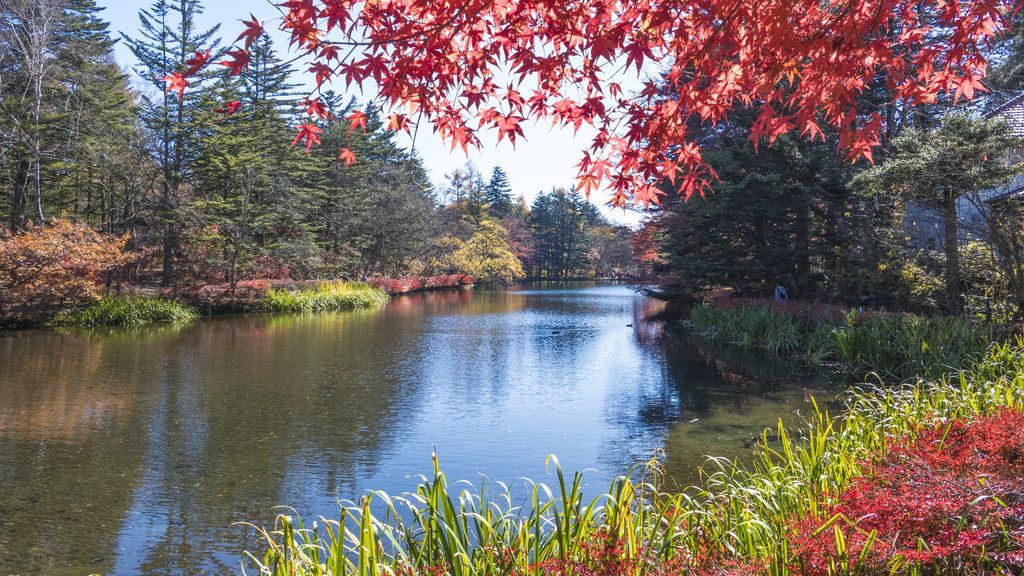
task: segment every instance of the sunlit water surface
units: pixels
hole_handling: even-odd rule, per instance
[[[420,474],[430,473],[434,446],[449,479],[514,481],[524,476],[551,483],[544,458],[555,453],[566,470],[584,470],[591,491],[604,487],[614,477],[663,449],[671,483],[690,483],[707,454],[744,457],[760,430],[806,407],[821,378],[795,376],[791,369],[737,351],[708,349],[654,320],[661,307],[624,286],[576,284],[507,290],[427,294],[401,298],[377,311],[299,316],[248,316],[205,320],[186,327],[119,331],[31,331],[0,334],[0,574],[49,575],[223,574],[239,572],[242,550],[259,545],[252,532],[233,523],[244,520],[270,524],[279,505],[289,505],[305,515],[335,517],[338,499],[353,499],[369,488],[397,492],[413,489]]]

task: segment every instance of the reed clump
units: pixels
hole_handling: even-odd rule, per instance
[[[314,287],[297,290],[286,290],[272,289],[268,290],[260,306],[262,310],[270,312],[287,312],[294,313],[340,311],[378,307],[388,303],[389,297],[383,290],[366,284],[337,281],[319,283]]]
[[[54,323],[58,325],[84,327],[123,326],[137,326],[154,323],[184,323],[196,320],[200,316],[195,309],[185,304],[161,298],[141,295],[122,296],[108,295],[80,310],[63,313],[56,318]]]
[[[959,436],[942,434],[951,424],[1024,409],[1024,345],[996,345],[969,369],[957,375],[885,389],[856,389],[837,417],[816,408],[799,434],[780,425],[771,435],[767,430],[751,465],[711,458],[703,486],[678,493],[662,493],[657,463],[649,464],[640,475],[616,478],[606,491],[589,498],[583,494],[581,475],[566,476],[553,459],[558,485],[530,484],[529,497],[521,503],[505,485],[473,487],[449,483],[435,461],[433,478],[424,478],[416,492],[394,497],[381,492],[368,493],[361,502],[342,505],[339,517],[306,525],[294,514],[280,515],[274,528],[262,530],[262,551],[249,555],[261,574],[299,576],[370,576],[428,574],[462,576],[548,576],[572,574],[612,576],[745,574],[798,575],[855,574],[1015,574],[1024,555],[1021,522],[995,523],[982,546],[984,556],[957,563],[956,549],[940,555],[923,534],[915,546],[930,553],[896,552],[879,528],[861,529],[861,519],[839,517],[837,500],[879,463],[906,447],[926,448],[929,453],[951,446]],[[891,511],[873,515],[873,526],[880,525]],[[808,539],[826,543],[808,553]],[[1006,508],[1003,515],[1013,520],[1016,508]],[[1011,477],[1024,489],[1024,474]],[[977,511],[973,501],[963,505]],[[999,508],[995,499],[985,505]]]
[[[980,359],[994,339],[1000,337],[992,326],[957,317],[921,317],[909,315],[848,312],[840,314],[830,308],[826,314],[817,314],[810,310],[790,310],[765,303],[749,302],[733,307],[705,304],[694,307],[688,323],[698,335],[742,346],[762,348],[772,353],[801,356],[815,362],[836,361],[844,364],[861,375],[872,371],[886,378],[904,379],[920,377],[937,378],[943,374],[957,371]]]

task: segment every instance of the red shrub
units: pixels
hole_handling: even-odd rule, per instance
[[[463,275],[448,275],[446,276],[412,277],[398,278],[387,278],[383,277],[370,279],[368,283],[392,294],[399,294],[423,290],[450,288],[456,288],[463,285],[473,284],[474,280],[471,276]]]
[[[869,473],[841,493],[823,518],[802,519],[791,525],[796,568],[808,575],[829,574],[829,565],[839,559],[834,527],[821,529],[826,518],[834,518],[846,541],[847,558],[858,559],[874,532],[876,540],[866,554],[865,573],[886,574],[896,560],[958,573],[983,573],[994,566],[1015,570],[1024,569],[1024,413],[1007,411],[975,422],[952,421],[948,425],[923,431],[913,443],[894,442],[888,454],[879,462],[869,466]]]

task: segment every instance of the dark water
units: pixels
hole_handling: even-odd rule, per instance
[[[203,321],[187,327],[105,332],[16,332],[0,336],[0,574],[236,574],[241,551],[257,541],[237,521],[271,522],[277,505],[288,504],[305,514],[335,516],[338,498],[351,499],[369,488],[398,492],[414,488],[418,474],[430,472],[434,445],[449,478],[513,480],[525,475],[546,482],[545,456],[554,452],[568,470],[589,468],[588,482],[594,489],[663,448],[671,478],[684,484],[693,480],[705,454],[744,456],[755,433],[807,405],[810,387],[783,367],[740,352],[709,350],[648,320],[660,307],[622,286],[573,285],[568,287],[434,294],[402,298],[379,311],[305,316],[250,316]]]

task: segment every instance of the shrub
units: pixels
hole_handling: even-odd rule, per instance
[[[24,232],[12,235],[0,230],[0,322],[34,322],[48,319],[61,310],[95,300],[99,297],[106,273],[128,263],[133,257],[124,251],[127,239],[99,234],[87,225],[57,219],[52,226],[36,226]]]
[[[79,311],[63,313],[54,320],[56,324],[68,326],[95,327],[104,326],[135,326],[152,323],[179,323],[192,321],[198,318],[198,313],[191,307],[165,299],[138,295],[134,296],[104,296],[98,301]]]
[[[310,312],[339,311],[382,306],[388,302],[388,295],[381,289],[364,284],[335,281],[321,283],[314,287],[296,290],[269,289],[261,305],[262,310],[273,312]]]
[[[1024,414],[1008,409],[973,422],[961,419],[925,429],[915,441],[897,440],[889,443],[888,454],[878,462],[863,464],[867,472],[842,491],[820,517],[807,517],[793,524],[794,568],[809,576],[851,572],[887,574],[902,567],[921,570],[938,568],[941,574],[983,574],[994,567],[1024,568],[1024,440]]]

